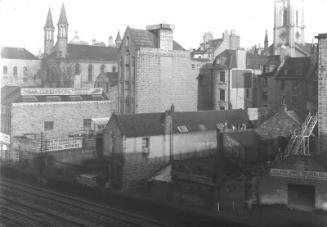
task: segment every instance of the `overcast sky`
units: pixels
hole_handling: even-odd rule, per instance
[[[175,25],[174,37],[184,48],[197,47],[201,41],[204,31],[211,31],[215,38],[220,38],[224,30],[235,30],[241,37],[241,46],[247,48],[259,44],[263,45],[265,30],[268,30],[269,42],[273,41],[273,0],[157,0],[66,0],[65,4],[69,28],[69,40],[73,37],[75,29],[79,31],[80,38],[91,43],[93,38],[107,43],[109,35],[116,36],[118,29],[123,34],[127,26],[143,29],[147,25],[166,22]],[[57,33],[57,24],[63,0],[0,0],[0,26],[1,30],[0,41],[0,46],[9,46],[24,47],[36,54],[43,49],[43,30],[49,6],[51,8],[55,29],[55,38]],[[320,33],[327,33],[327,0],[305,0],[306,41],[311,42],[314,36]]]

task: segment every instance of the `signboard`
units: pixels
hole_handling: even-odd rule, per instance
[[[102,88],[81,89],[68,88],[21,88],[21,94],[22,96],[31,95],[96,95],[94,94],[100,95],[103,93]]]
[[[47,141],[46,151],[48,152],[55,151],[71,149],[75,149],[82,148],[82,138],[70,137],[67,138],[51,139]]]
[[[276,177],[293,178],[307,180],[322,180],[327,181],[327,172],[310,171],[290,169],[276,169],[272,168],[271,170],[270,168],[270,175]]]
[[[10,136],[4,133],[0,132],[0,142],[7,144],[10,144]]]

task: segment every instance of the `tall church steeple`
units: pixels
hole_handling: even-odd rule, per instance
[[[269,45],[268,37],[267,30],[266,30],[265,34],[264,45],[264,49],[267,49]]]
[[[63,2],[62,6],[59,19],[57,26],[58,26],[57,47],[57,57],[60,58],[66,58],[67,54],[67,50],[68,34],[68,25],[65,8],[64,4]]]
[[[50,54],[52,50],[54,43],[54,29],[52,17],[51,10],[49,7],[49,9],[46,22],[44,28],[44,55],[46,56]]]
[[[274,44],[275,54],[284,54],[281,52],[287,52],[286,54],[292,57],[295,57],[295,48],[296,44],[305,45],[304,32],[305,27],[304,22],[304,0],[275,0],[274,26]]]

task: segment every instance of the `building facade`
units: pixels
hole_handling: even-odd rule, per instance
[[[49,10],[44,30],[44,56],[42,60],[42,81],[44,87],[63,87],[86,88],[93,88],[97,76],[102,73],[118,71],[117,58],[117,47],[110,43],[109,46],[99,45],[95,41],[93,45],[88,45],[83,42],[77,42],[76,37],[68,44],[68,22],[64,5],[62,5],[60,16],[58,23],[58,29],[57,42],[54,41],[54,27],[53,25],[51,11]]]
[[[161,112],[166,110],[173,104],[178,111],[191,111],[196,110],[197,98],[197,92],[196,71],[191,68],[191,61],[190,52],[186,50],[173,40],[173,26],[166,24],[158,24],[160,25],[147,26],[147,30],[134,29],[127,27],[119,49],[119,113],[134,113]]]
[[[41,85],[40,71],[41,61],[34,55],[28,51],[24,48],[2,47],[1,50],[1,87],[8,86],[32,87],[36,87]]]

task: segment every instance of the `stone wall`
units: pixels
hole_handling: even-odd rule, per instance
[[[193,111],[197,109],[197,81],[195,73],[192,72],[190,54],[188,51],[167,51],[158,49],[146,48],[142,48],[138,53],[137,61],[136,86],[136,113],[155,112],[162,112],[170,108],[173,103],[176,111]]]
[[[13,59],[1,59],[1,87],[8,85],[9,86],[24,86],[29,87],[29,86],[33,87],[38,86],[41,84],[41,79],[38,74],[41,66],[41,61],[39,60],[33,60]],[[17,69],[17,75],[13,75],[13,69],[16,65]],[[7,66],[7,74],[3,74],[3,67]],[[25,66],[27,70],[24,73],[24,68]]]
[[[44,132],[44,121],[54,121],[54,129],[46,133],[53,135],[72,133],[76,131],[83,130],[83,119],[100,118],[110,116],[112,112],[111,101],[81,101],[79,102],[58,102],[36,103],[13,103],[11,106],[11,137],[26,134],[39,134],[40,132]]]
[[[327,104],[326,106],[327,98],[327,34],[323,34],[318,36],[319,41],[318,66],[318,122],[318,133],[319,145],[319,149],[321,153],[326,151],[327,147]]]

